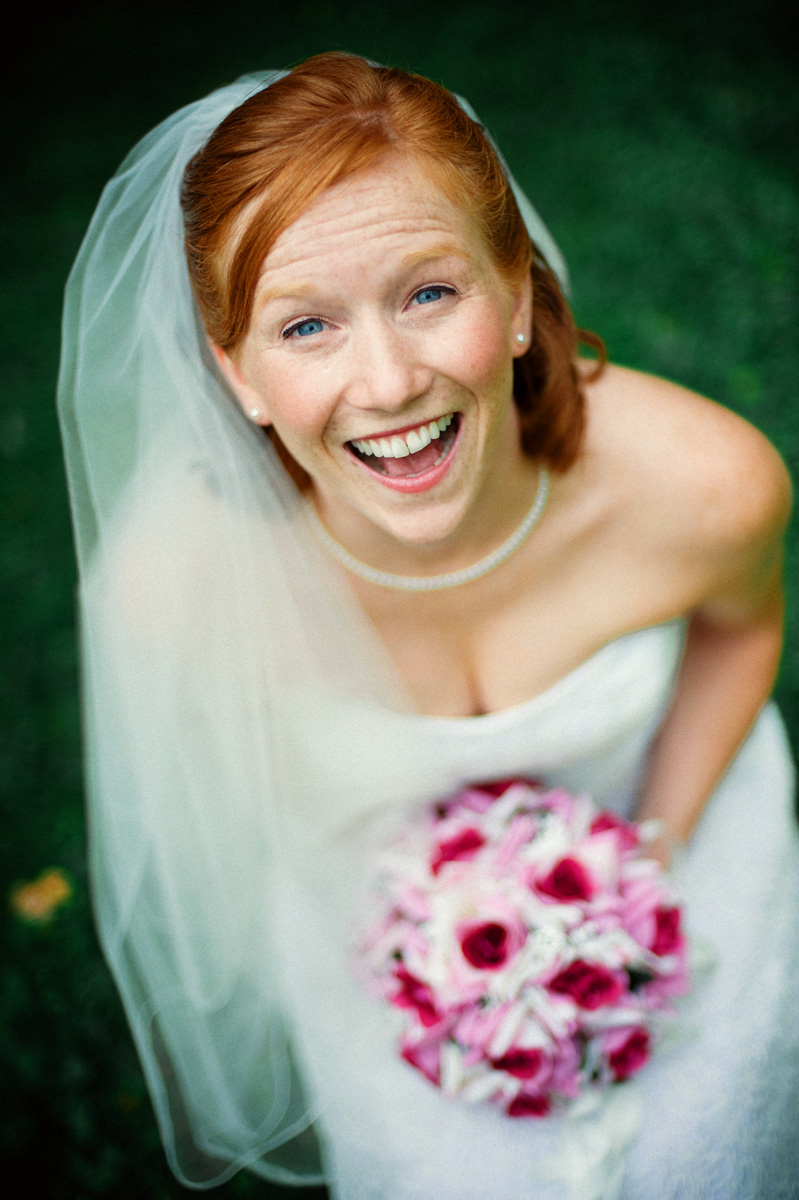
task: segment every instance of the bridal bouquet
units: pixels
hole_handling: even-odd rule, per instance
[[[589,798],[520,779],[470,787],[429,809],[381,858],[375,882],[378,917],[360,946],[360,971],[372,991],[405,1013],[400,1055],[448,1095],[472,1102],[491,1102],[515,1117],[540,1117],[577,1099],[588,1090],[628,1079],[647,1062],[653,1045],[674,1010],[672,999],[688,991],[688,947],[681,928],[681,913],[660,867],[645,855],[644,828],[594,806]]]

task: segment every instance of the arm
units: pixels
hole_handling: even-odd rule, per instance
[[[637,813],[638,819],[660,818],[679,841],[688,841],[706,803],[750,729],[762,705],[769,696],[777,670],[782,639],[782,598],[778,592],[759,616],[746,624],[735,626],[714,622],[698,612],[690,620],[684,658],[671,706],[651,753]],[[665,863],[669,856],[668,835],[653,846],[653,854]]]
[[[636,816],[640,819],[658,817],[679,841],[688,841],[707,801],[744,740],[772,688],[779,661],[783,628],[782,537],[790,505],[790,487],[784,470],[774,454],[761,492],[747,512],[733,522],[733,537],[708,550],[711,583],[709,595],[690,615],[685,652],[672,703],[650,755]],[[652,845],[653,854],[665,863],[669,860],[669,833]]]

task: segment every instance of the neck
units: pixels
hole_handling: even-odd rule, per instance
[[[492,572],[513,556],[530,534],[543,513],[549,490],[549,474],[543,463],[539,469],[534,502],[512,533],[490,552],[467,566],[453,571],[407,575],[384,571],[358,559],[332,537],[319,519],[312,505],[308,508],[308,518],[317,538],[331,556],[341,563],[350,573],[382,588],[406,593],[438,592],[455,588],[475,581]]]

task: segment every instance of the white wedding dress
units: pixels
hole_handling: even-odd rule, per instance
[[[307,1088],[320,1109],[318,1128],[332,1195],[338,1200],[609,1200],[789,1200],[799,1196],[799,844],[793,810],[793,772],[783,728],[774,705],[767,705],[701,819],[678,875],[692,935],[711,948],[716,965],[684,1007],[676,1045],[662,1048],[634,1083],[612,1090],[595,1113],[580,1120],[513,1120],[496,1111],[449,1101],[395,1054],[398,1014],[366,995],[351,971],[348,950],[363,911],[364,882],[376,851],[416,807],[472,781],[531,775],[593,795],[598,804],[630,814],[647,749],[669,702],[683,644],[683,625],[675,622],[631,633],[612,642],[541,695],[510,710],[467,719],[431,718],[342,705],[305,714],[317,736],[295,747],[296,714],[286,723],[286,754],[309,780],[326,779],[324,794],[309,784],[294,816],[301,852],[286,862],[276,901],[284,997]]]

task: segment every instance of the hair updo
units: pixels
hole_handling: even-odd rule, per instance
[[[308,59],[272,85],[256,93],[228,115],[186,167],[181,195],[187,257],[192,286],[209,339],[232,355],[248,331],[254,294],[264,259],[278,238],[327,187],[376,164],[391,150],[410,155],[448,199],[475,221],[503,279],[515,286],[529,270],[533,286],[533,340],[528,352],[514,361],[514,389],[524,451],[560,471],[569,468],[580,451],[586,418],[576,367],[577,346],[581,341],[599,352],[599,371],[606,358],[600,338],[577,329],[557,279],[530,238],[496,152],[483,132],[446,89],[428,79],[394,68],[373,66],[361,58],[342,53],[326,53]]]

